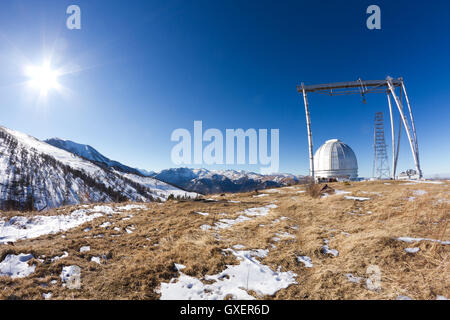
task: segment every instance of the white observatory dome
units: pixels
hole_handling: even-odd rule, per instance
[[[329,178],[352,179],[358,178],[358,168],[357,159],[352,149],[347,145],[337,139],[333,139],[325,142],[316,152],[314,156],[314,168],[315,176],[319,178]]]

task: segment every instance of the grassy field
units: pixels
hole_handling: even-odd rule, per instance
[[[249,193],[216,195],[209,197],[211,201],[169,201],[163,204],[145,204],[145,209],[137,209],[98,218],[67,231],[0,245],[0,262],[9,254],[32,253],[35,258],[27,263],[37,265],[34,273],[24,278],[12,279],[6,276],[0,278],[0,299],[43,299],[43,294],[51,292],[53,299],[160,299],[160,283],[167,283],[180,275],[174,264],[184,264],[183,273],[207,283],[204,277],[222,272],[229,265],[240,264],[235,256],[223,250],[238,245],[246,249],[268,249],[267,255],[257,260],[272,270],[291,271],[296,274],[296,283],[278,291],[273,295],[260,295],[250,290],[250,294],[259,299],[395,299],[401,295],[416,299],[435,299],[439,296],[450,298],[450,244],[430,240],[450,241],[450,195],[449,180],[440,184],[387,181],[383,182],[357,182],[328,184],[336,191],[317,198],[312,198],[302,185]],[[81,267],[81,288],[69,289],[63,286],[60,277],[63,266],[75,265]],[[262,207],[274,204],[266,215],[252,216],[241,222],[234,221],[245,209]],[[380,283],[375,289],[367,284],[374,266],[380,270]],[[80,207],[66,207],[48,212],[44,215],[58,215],[70,212]],[[0,220],[19,215],[33,216],[29,213],[1,212]],[[297,260],[299,256],[308,256],[314,266],[308,267]],[[398,240],[399,237],[425,238],[429,240],[407,242]],[[52,262],[51,257],[60,256],[65,252],[69,253],[67,257]],[[324,252],[325,239],[328,246],[336,255]],[[81,246],[90,246],[90,252],[80,252]],[[407,253],[406,248],[419,248],[419,252]],[[100,264],[91,261],[91,257],[101,257]],[[104,222],[110,222],[111,226],[101,227]]]

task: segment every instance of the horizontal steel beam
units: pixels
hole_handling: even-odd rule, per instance
[[[374,87],[384,87],[388,88],[387,79],[385,80],[360,80],[348,82],[341,82],[324,84],[312,85],[305,85],[303,84],[297,87],[298,92],[303,92],[303,88],[307,92],[323,91],[328,90],[339,89],[360,88],[364,89]],[[396,87],[401,87],[403,79],[399,78],[397,79],[392,79],[392,84]]]

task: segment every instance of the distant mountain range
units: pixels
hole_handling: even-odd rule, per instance
[[[284,186],[298,183],[306,177],[287,174],[263,175],[251,172],[230,170],[225,170],[215,171],[204,169],[174,168],[167,169],[153,175],[157,179],[161,180],[187,190],[204,194],[228,192],[243,192],[266,189],[267,188]]]
[[[250,172],[229,170],[217,171],[202,169],[175,168],[164,170],[158,173],[130,167],[106,157],[91,146],[57,138],[42,141],[23,133],[0,126],[0,210],[24,210],[52,208],[64,205],[94,202],[106,202],[130,200],[135,201],[165,201],[171,195],[178,197],[197,197],[199,193],[204,194],[228,192],[242,192],[288,185],[298,183],[304,177],[287,174],[265,175]]]
[[[204,169],[175,168],[163,170],[157,173],[129,167],[104,156],[91,146],[76,143],[72,141],[53,138],[45,141],[54,146],[76,154],[101,166],[118,170],[124,173],[138,174],[155,178],[188,191],[205,194],[228,192],[243,192],[274,187],[278,187],[297,183],[305,177],[288,174],[264,175],[251,172],[230,170],[224,170],[216,171]]]
[[[24,210],[52,208],[67,204],[74,204],[94,202],[106,202],[130,200],[135,201],[165,201],[171,194],[177,197],[196,197],[197,193],[191,193],[151,177],[147,177],[141,174],[135,169],[124,166],[103,156],[94,149],[70,143],[72,153],[22,133],[0,126],[0,209],[7,210]],[[86,157],[81,157],[77,153],[81,153]],[[52,143],[57,143],[55,138]]]

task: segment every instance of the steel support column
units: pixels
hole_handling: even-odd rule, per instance
[[[311,125],[309,109],[308,103],[307,96],[303,83],[302,84],[302,90],[304,101],[306,117],[307,130],[308,134],[309,153],[310,167],[310,175],[313,179],[315,178],[314,169],[313,148]]]

